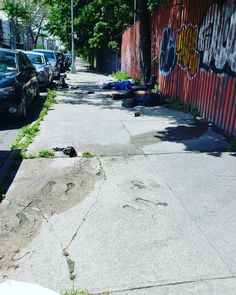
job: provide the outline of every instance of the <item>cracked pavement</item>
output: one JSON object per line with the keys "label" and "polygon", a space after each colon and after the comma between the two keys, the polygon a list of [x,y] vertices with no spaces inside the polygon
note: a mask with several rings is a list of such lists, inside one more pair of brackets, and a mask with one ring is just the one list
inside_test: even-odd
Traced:
{"label": "cracked pavement", "polygon": [[[29,153],[35,153],[43,148],[48,149],[73,145],[78,153],[78,158],[68,158],[58,151],[54,159],[35,159],[23,161],[14,181],[0,207],[0,281],[11,279],[40,284],[59,292],[70,288],[69,274],[76,274],[75,286],[79,289],[87,289],[93,294],[99,294],[103,291],[123,295],[197,295],[235,295],[236,285],[236,239],[235,235],[236,221],[236,204],[235,200],[236,184],[236,159],[234,154],[221,152],[228,146],[225,138],[200,119],[197,123],[191,115],[160,107],[125,109],[121,107],[121,102],[107,98],[108,91],[101,90],[99,85],[110,80],[109,77],[84,71],[84,66],[80,61],[78,74],[69,76],[68,84],[79,85],[79,89],[60,91],[57,98],[58,104],[54,105],[42,123],[39,133],[29,148]],[[94,152],[95,158],[84,158],[80,156],[86,151]],[[141,113],[140,117],[133,116],[136,111]]]}

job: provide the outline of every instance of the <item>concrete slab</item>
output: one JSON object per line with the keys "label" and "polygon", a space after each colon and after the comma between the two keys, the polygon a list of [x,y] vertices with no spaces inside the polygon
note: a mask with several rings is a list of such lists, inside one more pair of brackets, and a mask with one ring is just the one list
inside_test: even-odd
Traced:
{"label": "concrete slab", "polygon": [[[108,290],[112,291],[129,288],[134,288],[187,281],[223,277],[232,275],[225,264],[177,200],[169,188],[157,174],[152,166],[144,156],[128,158],[119,157],[105,158],[101,160],[106,176],[106,180],[101,188],[98,201],[91,211],[68,249],[70,256],[75,263],[75,271],[78,275],[78,285],[81,289],[86,288],[93,292]],[[60,238],[60,232],[56,233]]]}
{"label": "concrete slab", "polygon": [[197,224],[201,230],[235,275],[236,271],[236,255],[235,251],[236,245],[236,238],[235,234],[236,222],[235,216],[236,208],[236,158],[228,153],[220,154],[221,153],[203,154],[188,154],[149,156],[148,158],[157,171],[171,188],[173,192],[192,218]]}
{"label": "concrete slab", "polygon": [[[24,260],[25,253],[35,253],[36,257],[40,261],[32,263],[33,270],[37,269],[41,264],[41,260],[45,264],[44,252],[50,253],[53,262],[50,268],[50,262],[44,267],[56,270],[54,263],[61,263],[61,257],[63,257],[63,248],[57,237],[53,232],[49,220],[53,216],[69,209],[81,203],[88,198],[77,212],[76,222],[80,220],[79,214],[81,214],[83,220],[85,214],[95,201],[93,196],[89,197],[91,192],[97,192],[96,187],[104,177],[102,168],[98,159],[93,159],[76,158],[72,159],[41,159],[27,160],[23,161],[13,183],[0,207],[0,230],[1,234],[0,245],[0,264],[1,278],[8,274],[8,270],[14,269],[13,277],[18,276],[32,279],[34,282],[34,273],[31,274],[31,268]],[[45,221],[53,238],[54,242],[51,244],[47,231],[38,236],[41,231],[44,230],[43,225]],[[60,255],[58,256],[59,251],[52,252],[55,241],[61,246]],[[42,283],[47,283],[49,279],[42,275]],[[26,264],[29,269],[27,273],[22,272]],[[37,242],[32,242],[34,246],[29,246],[31,242],[35,238]],[[65,280],[68,280],[68,269],[66,269],[67,273]],[[42,274],[43,268],[38,271]],[[38,250],[37,245],[41,245]],[[58,265],[59,270],[62,266]]]}
{"label": "concrete slab", "polygon": [[13,279],[19,281],[33,283],[38,284],[47,288],[54,290],[56,290],[62,294],[62,292],[71,288],[71,282],[69,281],[68,268],[66,260],[63,256],[63,251],[61,246],[56,237],[50,228],[47,222],[44,220],[38,235],[32,240],[27,247],[22,249],[15,257],[15,266],[13,267],[6,273],[3,272],[1,275],[4,279]]}

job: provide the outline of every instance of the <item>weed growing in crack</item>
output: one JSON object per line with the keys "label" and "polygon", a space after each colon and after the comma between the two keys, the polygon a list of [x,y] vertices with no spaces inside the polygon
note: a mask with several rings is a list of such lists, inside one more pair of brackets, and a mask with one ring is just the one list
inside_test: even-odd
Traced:
{"label": "weed growing in crack", "polygon": [[72,273],[70,273],[69,278],[72,283],[72,289],[70,290],[68,290],[64,292],[63,291],[63,295],[89,295],[88,291],[87,290],[81,291],[76,290],[74,285],[75,283],[76,278],[76,274]]}
{"label": "weed growing in crack", "polygon": [[93,158],[94,156],[94,154],[93,153],[89,151],[86,151],[82,153],[82,157],[89,158]]}
{"label": "weed growing in crack", "polygon": [[42,158],[53,158],[55,154],[54,153],[53,151],[45,149],[44,149],[40,151],[39,150],[38,156]]}
{"label": "weed growing in crack", "polygon": [[236,139],[234,139],[230,141],[229,146],[227,150],[229,152],[236,152]]}

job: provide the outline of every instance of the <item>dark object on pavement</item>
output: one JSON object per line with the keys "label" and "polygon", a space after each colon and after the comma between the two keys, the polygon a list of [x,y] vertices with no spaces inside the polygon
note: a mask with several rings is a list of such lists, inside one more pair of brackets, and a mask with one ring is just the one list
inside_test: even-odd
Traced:
{"label": "dark object on pavement", "polygon": [[130,93],[124,93],[122,94],[113,94],[112,97],[113,100],[121,100],[131,98],[135,96],[134,94]]}
{"label": "dark object on pavement", "polygon": [[75,149],[73,148],[75,147],[69,146],[65,148],[61,148],[57,147],[52,149],[57,152],[58,151],[62,151],[64,154],[69,156],[70,157],[77,157],[77,153]]}
{"label": "dark object on pavement", "polygon": [[157,76],[153,75],[154,76],[151,76],[150,80],[147,84],[143,85],[131,85],[127,86],[127,91],[130,92],[135,92],[141,90],[149,90],[154,89],[154,87],[157,83]]}
{"label": "dark object on pavement", "polygon": [[65,82],[66,74],[61,74],[59,80],[59,87],[64,88],[69,88],[68,84]]}
{"label": "dark object on pavement", "polygon": [[88,94],[94,94],[96,92],[92,91],[88,91]]}
{"label": "dark object on pavement", "polygon": [[136,106],[144,106],[148,107],[162,105],[164,101],[164,97],[161,92],[156,92],[158,93],[146,93],[143,95],[135,95],[135,96],[131,98],[125,99],[122,102],[122,106],[125,107],[132,108]]}
{"label": "dark object on pavement", "polygon": [[132,80],[121,80],[123,81],[119,81],[108,83],[109,84],[104,84],[102,88],[104,89],[115,90],[127,90],[125,89],[129,86],[135,85],[134,81]]}
{"label": "dark object on pavement", "polygon": [[141,113],[139,112],[135,112],[134,116],[137,117],[141,116]]}
{"label": "dark object on pavement", "polygon": [[76,85],[72,85],[71,84],[70,89],[78,89],[80,87]]}

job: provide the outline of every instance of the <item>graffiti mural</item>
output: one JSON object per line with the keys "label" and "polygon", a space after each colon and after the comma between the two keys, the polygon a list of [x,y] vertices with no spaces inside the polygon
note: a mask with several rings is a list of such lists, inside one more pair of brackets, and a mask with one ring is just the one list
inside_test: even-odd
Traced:
{"label": "graffiti mural", "polygon": [[211,70],[216,73],[225,73],[232,76],[236,76],[236,8],[236,4],[235,0],[229,0],[225,1],[214,1],[207,11],[204,17],[199,29],[198,44],[197,49],[200,54],[200,67],[208,71]]}
{"label": "graffiti mural", "polygon": [[175,67],[177,58],[176,57],[176,52],[175,41],[173,37],[172,30],[172,29],[169,25],[169,27],[164,29],[162,34],[162,38],[160,46],[160,72],[163,76],[167,76]]}
{"label": "graffiti mural", "polygon": [[176,43],[177,61],[180,66],[185,70],[187,71],[189,78],[193,78],[196,74],[199,68],[199,62],[200,58],[199,54],[196,50],[197,46],[198,30],[196,26],[192,26],[191,24],[187,25],[189,26],[183,25],[180,30],[177,31],[176,38]]}

